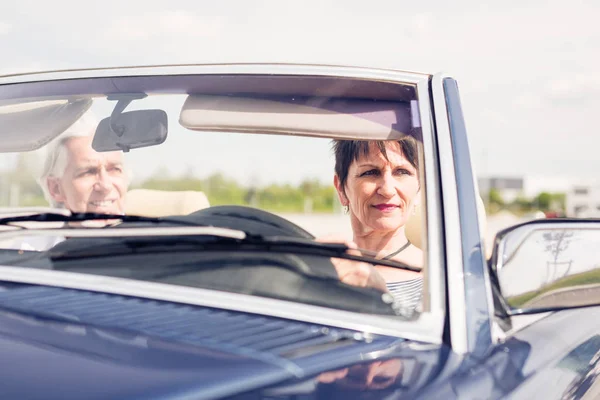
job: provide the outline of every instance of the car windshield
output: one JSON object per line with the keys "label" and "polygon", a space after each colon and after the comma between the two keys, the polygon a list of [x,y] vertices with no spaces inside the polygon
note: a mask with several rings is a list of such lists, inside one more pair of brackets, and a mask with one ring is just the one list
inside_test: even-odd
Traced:
{"label": "car windshield", "polygon": [[0,202],[2,223],[0,265],[44,272],[55,271],[134,280],[282,300],[354,312],[379,314],[406,320],[418,320],[427,302],[425,239],[422,215],[426,190],[417,88],[414,82],[392,82],[310,75],[230,74],[154,74],[148,73],[85,77],[62,74],[59,79],[40,79],[0,85]]}

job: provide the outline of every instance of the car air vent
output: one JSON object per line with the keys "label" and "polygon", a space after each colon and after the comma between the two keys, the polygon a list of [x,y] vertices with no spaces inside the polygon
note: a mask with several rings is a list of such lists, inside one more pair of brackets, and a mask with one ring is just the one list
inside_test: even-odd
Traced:
{"label": "car air vent", "polygon": [[343,351],[343,348],[361,343],[366,345],[375,341],[388,342],[382,338],[373,337],[367,338],[357,332],[307,323],[226,310],[86,291],[40,286],[24,286],[20,288],[0,292],[0,307],[50,317],[97,326],[138,332],[146,335],[189,344],[215,348],[241,355],[264,359],[296,360],[326,351]]}

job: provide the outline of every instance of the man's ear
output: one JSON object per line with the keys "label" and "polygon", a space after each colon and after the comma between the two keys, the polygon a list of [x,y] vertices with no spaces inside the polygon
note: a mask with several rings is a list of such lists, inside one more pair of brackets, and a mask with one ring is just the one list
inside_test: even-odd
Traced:
{"label": "man's ear", "polygon": [[341,187],[341,183],[336,173],[334,176],[333,183],[336,189],[340,203],[344,206],[347,206],[349,202],[348,201],[344,191],[343,187]]}
{"label": "man's ear", "polygon": [[54,199],[54,201],[61,203],[64,203],[65,199],[60,184],[59,179],[55,177],[48,177],[46,178],[47,182],[47,185],[50,196]]}

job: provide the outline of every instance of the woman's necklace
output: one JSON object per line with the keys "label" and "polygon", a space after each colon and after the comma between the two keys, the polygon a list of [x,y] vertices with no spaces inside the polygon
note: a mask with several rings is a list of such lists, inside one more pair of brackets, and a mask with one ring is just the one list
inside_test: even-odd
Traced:
{"label": "woman's necklace", "polygon": [[411,243],[408,239],[406,244],[405,244],[397,250],[390,254],[382,258],[383,259],[389,259],[395,256],[410,246]]}

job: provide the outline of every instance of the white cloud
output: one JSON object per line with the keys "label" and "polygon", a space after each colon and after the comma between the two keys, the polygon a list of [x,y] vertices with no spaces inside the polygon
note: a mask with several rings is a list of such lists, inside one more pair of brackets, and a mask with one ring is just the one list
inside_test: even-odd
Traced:
{"label": "white cloud", "polygon": [[34,62],[25,64],[19,63],[15,63],[14,65],[10,65],[10,63],[3,64],[0,68],[0,76],[4,75],[19,74],[37,72],[46,71],[56,69],[54,66],[41,63]]}
{"label": "white cloud", "polygon": [[600,95],[600,77],[596,75],[591,75],[580,74],[553,80],[546,85],[546,93],[550,100],[561,103],[569,103],[585,101],[587,99],[597,100],[598,95]]}
{"label": "white cloud", "polygon": [[418,34],[426,34],[430,33],[435,25],[434,17],[429,13],[418,13],[410,18],[411,22],[410,25],[411,29],[415,31]]}
{"label": "white cloud", "polygon": [[514,100],[514,105],[519,108],[526,109],[540,109],[544,104],[543,99],[543,95],[537,94],[533,92],[524,92],[517,95]]}
{"label": "white cloud", "polygon": [[12,25],[8,23],[0,21],[0,35],[8,34],[12,29]]}
{"label": "white cloud", "polygon": [[116,19],[106,30],[109,39],[114,40],[122,40],[129,41],[134,40],[163,39],[162,44],[174,38],[185,40],[203,38],[213,38],[221,34],[223,30],[224,24],[222,19],[218,17],[201,17],[189,12],[178,10],[177,11],[157,12],[147,13],[142,15],[122,16]]}

